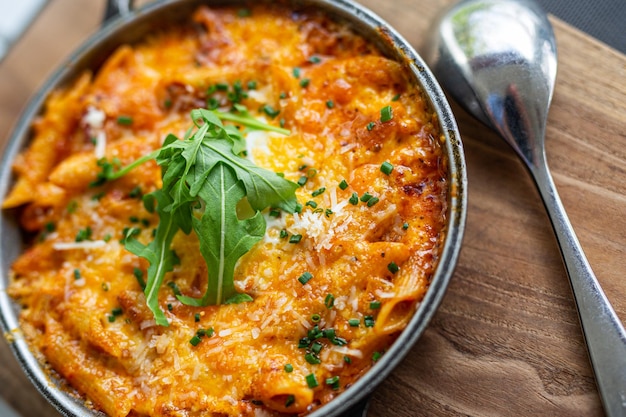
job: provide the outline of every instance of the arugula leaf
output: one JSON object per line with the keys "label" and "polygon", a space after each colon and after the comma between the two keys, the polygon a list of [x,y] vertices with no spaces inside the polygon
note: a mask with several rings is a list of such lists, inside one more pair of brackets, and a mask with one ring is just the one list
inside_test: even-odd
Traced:
{"label": "arugula leaf", "polygon": [[[158,290],[162,284],[165,273],[170,272],[178,260],[174,252],[170,249],[171,243],[179,228],[173,212],[160,211],[160,221],[157,227],[154,240],[147,245],[143,245],[136,240],[130,237],[126,239],[125,244],[126,249],[138,256],[142,257],[148,260],[150,264],[147,272],[148,278],[144,291],[148,306],[153,313],[157,324],[164,326],[168,326],[168,322],[158,303]],[[148,196],[156,201],[157,207],[163,207],[168,206],[171,201],[171,197],[167,193],[162,190],[157,190]]]}
{"label": "arugula leaf", "polygon": [[[203,296],[199,299],[177,293],[177,298],[184,304],[195,306],[252,301],[251,296],[237,292],[234,286],[234,272],[237,261],[265,235],[266,223],[261,211],[269,207],[278,207],[290,213],[296,211],[295,191],[299,186],[272,172],[259,167],[239,155],[245,147],[245,138],[239,130],[223,124],[221,120],[227,120],[252,129],[261,129],[290,134],[287,130],[265,124],[253,118],[243,106],[238,106],[236,114],[200,109],[192,110],[191,117],[197,130],[190,129],[183,140],[168,134],[161,149],[141,158],[116,173],[110,167],[100,175],[107,180],[116,179],[148,160],[155,159],[162,169],[162,188],[144,196],[144,204],[147,210],[156,212],[160,219],[153,241],[144,245],[131,236],[125,239],[126,249],[149,261],[145,291],[147,304],[159,325],[168,326],[168,321],[158,303],[158,293],[166,273],[171,271],[179,259],[171,248],[174,236],[180,231],[186,234],[194,232],[199,240],[201,253],[206,262],[208,271],[208,284]],[[236,207],[245,198],[254,212],[250,218],[238,219]]]}
{"label": "arugula leaf", "polygon": [[209,275],[208,287],[203,297],[199,299],[183,296],[176,297],[185,304],[195,306],[203,306],[213,304],[220,304],[238,294],[234,286],[233,276],[236,263],[240,257],[250,250],[255,243],[262,239],[266,226],[264,218],[258,210],[253,217],[243,220],[238,219],[236,212],[236,204],[245,196],[245,188],[231,168],[222,162],[218,162],[211,170],[199,192],[199,196],[206,204],[203,214],[200,219],[193,217],[193,223],[194,229],[198,236],[203,236],[200,240],[200,250],[207,264]]}
{"label": "arugula leaf", "polygon": [[297,184],[286,180],[277,174],[266,170],[257,166],[248,160],[233,154],[231,143],[222,139],[202,142],[192,177],[191,194],[196,195],[210,169],[219,161],[224,161],[236,172],[236,176],[243,181],[247,198],[254,210],[262,210],[268,206],[279,207],[287,212],[294,213],[296,206],[296,200],[292,197],[298,187]]}

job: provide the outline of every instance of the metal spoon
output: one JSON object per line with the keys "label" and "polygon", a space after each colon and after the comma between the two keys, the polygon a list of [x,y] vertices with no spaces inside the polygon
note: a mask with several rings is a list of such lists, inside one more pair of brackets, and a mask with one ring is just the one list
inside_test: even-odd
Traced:
{"label": "metal spoon", "polygon": [[545,13],[532,0],[464,0],[451,7],[434,26],[424,57],[438,79],[450,95],[469,112],[493,129],[509,143],[527,166],[541,195],[556,235],[575,299],[583,332],[605,412],[609,417],[626,416],[626,332],[602,290],[586,258],[564,210],[547,165],[544,143],[545,127],[556,78],[557,56],[553,31]]}

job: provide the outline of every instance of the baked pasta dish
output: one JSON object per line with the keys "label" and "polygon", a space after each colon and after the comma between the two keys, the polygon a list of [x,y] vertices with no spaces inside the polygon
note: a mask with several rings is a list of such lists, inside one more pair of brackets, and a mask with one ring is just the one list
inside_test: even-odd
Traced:
{"label": "baked pasta dish", "polygon": [[33,125],[33,139],[14,163],[15,182],[2,207],[17,211],[28,245],[12,265],[9,293],[20,306],[21,332],[41,363],[90,407],[111,416],[261,416],[306,415],[340,395],[375,364],[406,326],[429,287],[445,234],[448,179],[439,123],[426,98],[402,63],[386,58],[375,46],[342,24],[315,10],[291,10],[275,4],[226,8],[199,7],[184,25],[161,28],[139,44],[120,46],[95,73],[85,73],[48,98],[45,109]]}

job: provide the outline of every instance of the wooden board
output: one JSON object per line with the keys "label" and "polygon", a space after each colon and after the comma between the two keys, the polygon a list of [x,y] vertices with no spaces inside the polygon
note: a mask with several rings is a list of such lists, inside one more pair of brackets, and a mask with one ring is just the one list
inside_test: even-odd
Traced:
{"label": "wooden board", "polygon": [[[404,361],[373,395],[370,411],[371,417],[398,416],[599,416],[603,414],[582,337],[575,308],[558,249],[540,199],[526,171],[505,143],[454,105],[465,148],[469,178],[469,208],[467,230],[460,261],[442,305],[427,330]],[[559,74],[547,132],[547,154],[559,192],[593,268],[622,320],[626,320],[626,93],[626,57],[592,39],[553,17],[559,52]],[[51,3],[19,44],[0,65],[0,134],[4,140],[27,100],[56,65],[98,26],[104,4],[58,0]],[[363,0],[364,4],[385,18],[419,50],[429,25],[440,9],[452,0]],[[55,412],[28,382],[3,341],[0,345],[0,395],[25,417],[54,416]]]}

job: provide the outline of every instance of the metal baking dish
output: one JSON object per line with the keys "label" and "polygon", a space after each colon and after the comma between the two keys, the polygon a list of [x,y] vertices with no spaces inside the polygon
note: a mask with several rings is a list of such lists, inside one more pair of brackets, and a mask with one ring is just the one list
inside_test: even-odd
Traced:
{"label": "metal baking dish", "polygon": [[[456,265],[461,246],[466,217],[467,199],[466,169],[460,136],[450,107],[441,89],[420,56],[393,28],[369,10],[349,0],[284,0],[288,5],[316,7],[335,18],[348,23],[354,30],[373,42],[389,57],[405,64],[406,69],[429,98],[430,104],[437,114],[445,140],[449,182],[448,222],[444,246],[430,287],[409,324],[382,358],[362,377],[337,398],[310,414],[310,417],[335,416],[366,416],[369,395],[392,371],[406,355],[421,335],[440,304]],[[85,69],[96,70],[120,43],[137,43],[147,34],[166,24],[174,23],[189,15],[199,4],[220,5],[237,5],[245,2],[234,0],[173,0],[157,1],[134,11],[130,0],[108,0],[105,24],[67,59],[35,95],[23,113],[10,137],[0,165],[0,195],[6,195],[13,181],[11,163],[30,140],[32,120],[42,111],[45,100],[52,91],[69,83]],[[42,367],[20,336],[18,320],[19,306],[10,299],[4,290],[8,284],[8,273],[11,263],[21,253],[23,239],[13,211],[2,211],[0,222],[0,240],[2,247],[0,259],[0,323],[4,332],[10,336],[11,349],[27,375],[43,396],[65,416],[100,416],[104,415],[86,407],[81,400],[69,395],[60,382],[53,379]]]}

